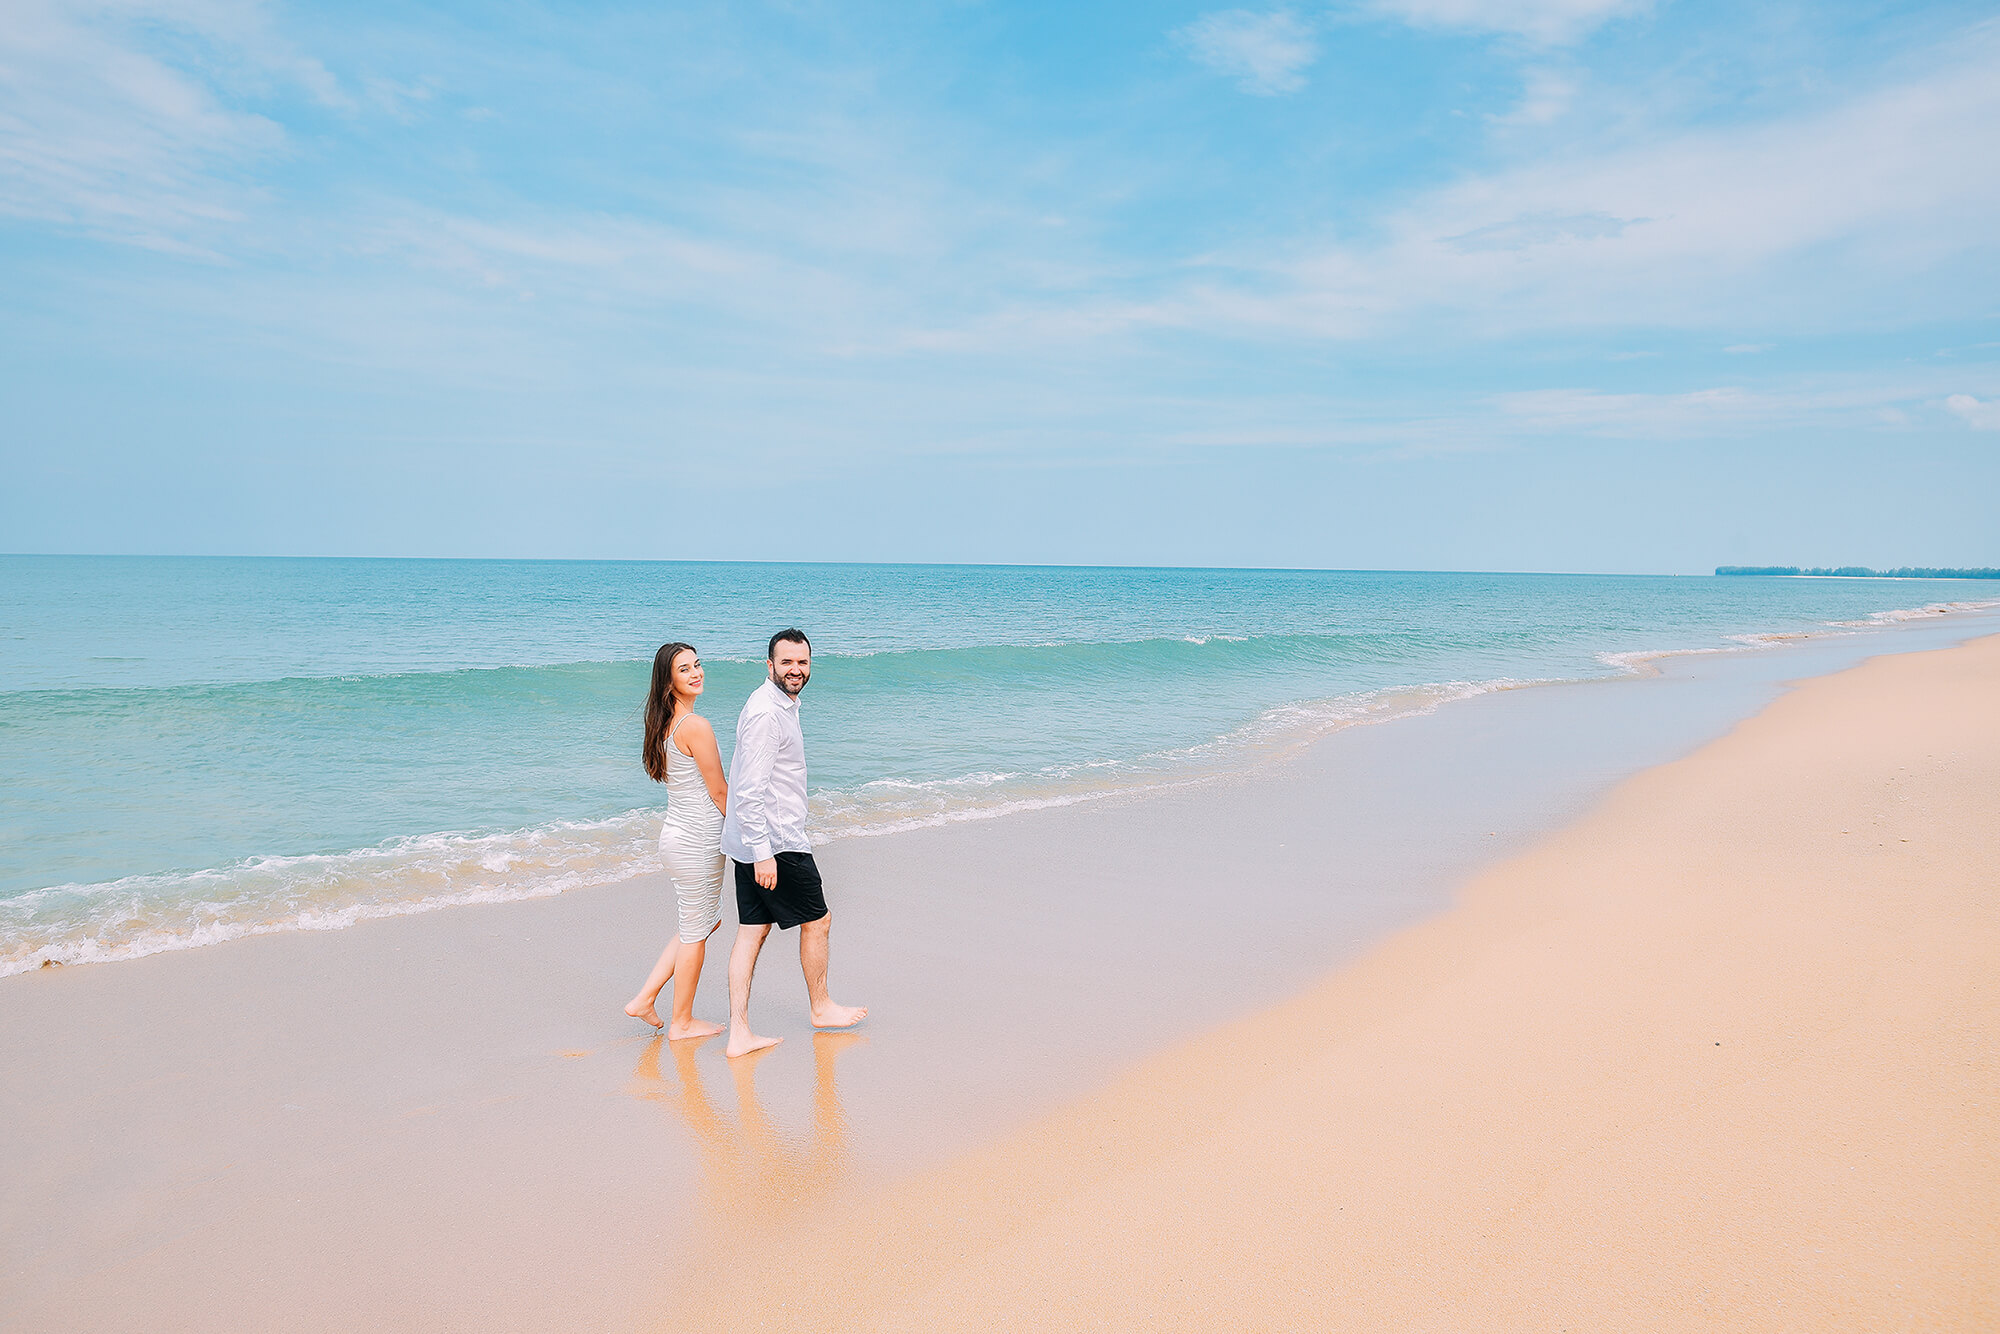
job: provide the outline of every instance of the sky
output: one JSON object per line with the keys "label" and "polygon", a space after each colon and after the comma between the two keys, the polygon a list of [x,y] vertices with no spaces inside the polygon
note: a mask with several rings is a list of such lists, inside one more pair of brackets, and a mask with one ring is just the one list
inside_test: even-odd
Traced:
{"label": "sky", "polygon": [[1689,573],[1725,564],[2000,565],[2000,21],[1990,4],[1682,3],[1677,0],[1370,0],[1277,8],[1058,3],[279,4],[245,0],[0,0],[0,551],[919,561]]}

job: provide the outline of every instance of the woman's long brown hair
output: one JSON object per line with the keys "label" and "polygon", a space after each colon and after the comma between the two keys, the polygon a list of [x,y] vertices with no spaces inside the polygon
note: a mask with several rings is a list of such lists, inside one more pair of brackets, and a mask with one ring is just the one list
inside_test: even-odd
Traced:
{"label": "woman's long brown hair", "polygon": [[672,685],[673,659],[682,652],[694,652],[693,646],[679,641],[662,645],[655,655],[651,682],[644,712],[645,739],[642,760],[647,775],[655,781],[665,783],[668,775],[664,744],[676,706]]}

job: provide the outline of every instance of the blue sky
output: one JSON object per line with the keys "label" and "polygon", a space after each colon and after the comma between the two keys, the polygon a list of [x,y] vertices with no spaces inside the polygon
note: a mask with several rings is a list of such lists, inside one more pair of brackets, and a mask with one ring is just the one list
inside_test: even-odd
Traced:
{"label": "blue sky", "polygon": [[0,32],[0,550],[983,561],[1694,572],[1721,563],[2000,564],[2000,27],[1989,5],[1402,0],[1247,10],[1184,5],[756,3],[587,6],[10,1]]}

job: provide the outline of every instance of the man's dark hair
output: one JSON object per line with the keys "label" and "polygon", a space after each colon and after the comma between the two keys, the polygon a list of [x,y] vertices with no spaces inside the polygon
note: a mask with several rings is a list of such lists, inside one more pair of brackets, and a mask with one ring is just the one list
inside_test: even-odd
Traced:
{"label": "man's dark hair", "polygon": [[767,661],[774,661],[776,645],[781,642],[794,642],[805,646],[810,650],[810,641],[804,632],[795,628],[786,628],[778,631],[772,635],[767,646]]}

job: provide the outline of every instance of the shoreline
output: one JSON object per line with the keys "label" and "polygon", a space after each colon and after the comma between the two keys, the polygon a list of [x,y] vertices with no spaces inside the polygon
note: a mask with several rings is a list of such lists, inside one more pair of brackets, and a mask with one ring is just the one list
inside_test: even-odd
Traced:
{"label": "shoreline", "polygon": [[[107,945],[94,937],[39,945],[0,961],[0,980],[53,968],[115,963],[274,934],[344,930],[360,924],[488,903],[526,902],[570,892],[599,890],[645,875],[654,857],[650,833],[665,809],[646,807],[601,818],[559,820],[515,829],[402,835],[343,852],[260,856],[204,870],[139,873],[104,882],[45,886],[22,894],[23,901],[42,895],[146,896],[176,885],[200,883],[232,900],[193,899],[177,910],[199,923],[147,925],[133,938]],[[1895,633],[1913,627],[1989,619],[1999,602],[1953,602],[1875,612],[1867,621],[1830,622],[1810,632],[1732,634],[1729,645],[1599,652],[1594,656],[1616,675],[1533,679],[1500,678],[1385,687],[1269,708],[1231,731],[1188,747],[1111,762],[1077,762],[1071,772],[1043,784],[1056,790],[935,811],[901,814],[884,809],[858,824],[817,825],[813,833],[821,846],[1050,809],[1129,800],[1248,778],[1347,729],[1402,722],[1496,692],[1648,680],[1674,659],[1752,653]],[[510,886],[484,882],[496,858],[504,865],[550,856],[556,859],[539,879]],[[297,866],[353,882],[325,900],[294,908],[301,893],[327,893],[287,879]],[[261,895],[295,914],[279,920],[231,920],[224,904],[259,903]],[[378,897],[386,880],[445,882],[419,898]],[[1101,766],[1121,771],[1107,786],[1077,785],[1077,774]],[[931,782],[890,784],[914,790],[957,787],[989,775],[968,775]],[[855,793],[840,791],[815,797],[816,803],[852,804]]]}
{"label": "shoreline", "polygon": [[[769,1057],[727,1064],[715,1044],[667,1046],[612,1016],[655,953],[672,908],[652,877],[584,893],[383,920],[345,931],[273,934],[96,969],[52,969],[0,984],[0,1060],[36,1076],[9,1097],[0,1166],[18,1186],[0,1206],[0,1264],[25,1320],[154,1331],[224,1327],[642,1327],[657,1308],[660,1257],[699,1253],[718,1219],[774,1227],[995,1143],[1179,1044],[1296,996],[1405,928],[1447,909],[1464,878],[1561,830],[1632,772],[1674,760],[1787,690],[1795,675],[1834,668],[1852,641],[1831,638],[1813,647],[1672,659],[1659,676],[1490,694],[1391,728],[1348,728],[1254,774],[1198,792],[1160,794],[837,843],[823,857],[836,910],[835,995],[876,1007],[866,1030],[839,1040],[804,1031],[787,948],[768,949],[757,998],[758,1028],[792,1038]],[[696,1013],[724,1011],[722,971],[709,968]],[[1893,641],[1909,648],[1966,628],[1934,621]],[[1336,860],[1287,832],[1308,830],[1342,849]]]}
{"label": "shoreline", "polygon": [[2000,1318],[2000,999],[2000,926],[1990,896],[2000,877],[2000,634],[1924,654],[1886,655],[1804,684],[1693,754],[1631,778],[1581,820],[1467,883],[1455,906],[1272,1009],[1193,1038],[999,1143],[880,1192],[728,1239],[756,1254],[816,1236],[868,1236],[875,1264],[806,1251],[804,1262],[662,1307],[715,1328],[1106,1328],[1986,1330]]}

